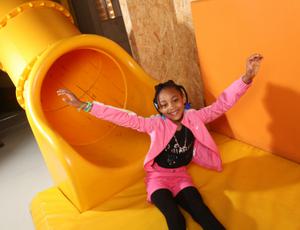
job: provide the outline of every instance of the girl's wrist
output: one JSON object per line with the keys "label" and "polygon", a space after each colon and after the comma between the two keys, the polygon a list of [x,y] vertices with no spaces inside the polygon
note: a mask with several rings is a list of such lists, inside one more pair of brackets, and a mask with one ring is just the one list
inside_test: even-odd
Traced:
{"label": "girl's wrist", "polygon": [[82,109],[86,112],[90,112],[93,106],[93,103],[91,102],[86,102],[86,104],[84,108]]}
{"label": "girl's wrist", "polygon": [[87,102],[83,102],[79,101],[81,102],[77,105],[79,106],[76,106],[78,111],[83,110],[85,110],[83,109],[87,106]]}
{"label": "girl's wrist", "polygon": [[81,111],[82,110],[86,112],[90,112],[92,108],[93,104],[92,102],[81,102],[81,103],[77,108],[78,111]]}
{"label": "girl's wrist", "polygon": [[248,75],[247,74],[247,73],[243,75],[242,78],[243,82],[246,84],[250,84],[252,81],[253,77],[252,77]]}

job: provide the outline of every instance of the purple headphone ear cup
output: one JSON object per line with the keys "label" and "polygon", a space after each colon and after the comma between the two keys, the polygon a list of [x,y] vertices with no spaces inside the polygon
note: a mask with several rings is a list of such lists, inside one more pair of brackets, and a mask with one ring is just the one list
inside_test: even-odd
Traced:
{"label": "purple headphone ear cup", "polygon": [[185,109],[190,109],[191,107],[191,105],[188,101],[185,105]]}

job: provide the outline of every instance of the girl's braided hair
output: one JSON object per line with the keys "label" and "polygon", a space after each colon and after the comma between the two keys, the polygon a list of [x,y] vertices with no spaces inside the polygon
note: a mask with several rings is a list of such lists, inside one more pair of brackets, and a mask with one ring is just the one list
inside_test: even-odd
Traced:
{"label": "girl's braided hair", "polygon": [[185,107],[186,109],[190,109],[190,104],[188,100],[188,96],[186,91],[184,87],[181,85],[176,84],[173,80],[169,80],[167,81],[159,84],[154,87],[155,89],[155,95],[153,101],[154,106],[159,113],[159,108],[157,98],[158,100],[158,96],[161,91],[162,90],[166,88],[173,88],[180,92],[182,94],[180,95],[185,95],[186,99]]}

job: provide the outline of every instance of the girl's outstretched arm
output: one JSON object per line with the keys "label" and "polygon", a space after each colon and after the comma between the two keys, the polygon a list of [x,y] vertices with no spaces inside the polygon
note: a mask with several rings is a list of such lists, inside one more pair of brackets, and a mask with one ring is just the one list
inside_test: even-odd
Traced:
{"label": "girl's outstretched arm", "polygon": [[214,120],[219,117],[231,108],[246,91],[249,87],[253,79],[256,75],[259,69],[262,58],[263,59],[262,55],[258,54],[253,54],[247,59],[246,66],[246,73],[239,79],[235,81],[227,88],[221,94],[214,103],[197,111],[198,115],[204,123],[208,123]]}
{"label": "girl's outstretched arm", "polygon": [[98,102],[85,102],[78,99],[74,93],[67,89],[59,89],[57,92],[58,96],[61,96],[63,101],[67,103],[67,104],[76,108],[79,110],[83,110],[100,119],[108,121],[120,126],[131,128],[136,130],[142,132],[150,133],[152,130],[154,118],[146,118],[139,116],[133,112],[123,109],[118,108],[111,106]]}

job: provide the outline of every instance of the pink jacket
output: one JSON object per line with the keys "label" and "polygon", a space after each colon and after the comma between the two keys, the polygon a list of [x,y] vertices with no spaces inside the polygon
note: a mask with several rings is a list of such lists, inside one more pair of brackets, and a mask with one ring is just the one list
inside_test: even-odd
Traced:
{"label": "pink jacket", "polygon": [[[212,105],[202,108],[199,110],[191,109],[185,111],[182,121],[182,124],[191,130],[195,137],[194,151],[192,161],[201,166],[218,171],[222,171],[222,164],[219,151],[215,143],[205,125],[207,123],[212,121],[220,116],[232,107],[235,103],[246,91],[249,88],[250,84],[246,84],[240,79],[235,81],[227,88],[223,92]],[[148,172],[153,171],[152,166],[154,162],[154,158],[164,149],[174,135],[177,127],[172,121],[159,115],[153,116],[146,118],[137,115],[130,111],[109,106],[98,102],[94,102],[90,113],[98,118],[112,122],[118,125],[134,129],[140,132],[144,132],[150,135],[151,141],[150,147],[144,161],[144,169]]]}

